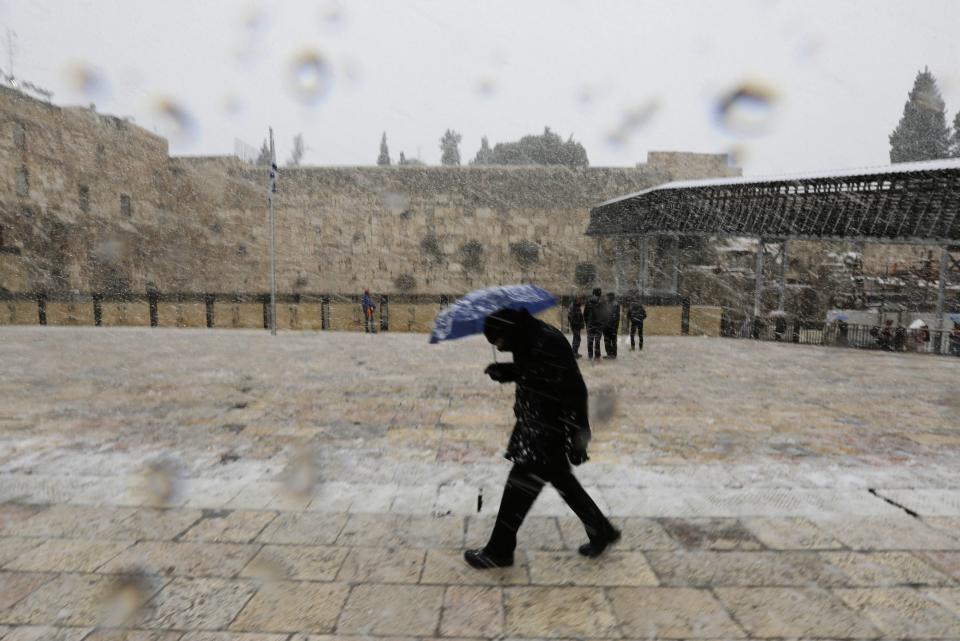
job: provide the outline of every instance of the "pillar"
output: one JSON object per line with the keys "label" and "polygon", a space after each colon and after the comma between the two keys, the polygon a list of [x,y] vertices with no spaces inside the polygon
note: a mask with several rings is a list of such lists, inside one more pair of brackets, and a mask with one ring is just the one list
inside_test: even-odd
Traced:
{"label": "pillar", "polygon": [[781,260],[779,276],[778,303],[778,310],[782,312],[785,308],[785,290],[786,280],[787,258],[787,240],[785,239],[781,242],[780,253],[780,260]]}
{"label": "pillar", "polygon": [[764,243],[762,238],[758,238],[756,262],[756,269],[755,292],[753,314],[755,318],[759,317],[761,313],[762,299],[763,277]]}

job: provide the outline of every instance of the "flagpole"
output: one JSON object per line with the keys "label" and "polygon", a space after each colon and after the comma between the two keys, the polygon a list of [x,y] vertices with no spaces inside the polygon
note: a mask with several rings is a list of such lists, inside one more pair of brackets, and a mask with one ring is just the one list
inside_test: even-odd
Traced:
{"label": "flagpole", "polygon": [[271,159],[271,179],[268,191],[269,215],[270,241],[270,285],[271,289],[270,294],[270,328],[272,337],[276,335],[276,284],[275,261],[275,231],[273,201],[273,196],[276,190],[275,182],[277,169],[276,164],[276,158],[272,126],[269,129],[269,140]]}

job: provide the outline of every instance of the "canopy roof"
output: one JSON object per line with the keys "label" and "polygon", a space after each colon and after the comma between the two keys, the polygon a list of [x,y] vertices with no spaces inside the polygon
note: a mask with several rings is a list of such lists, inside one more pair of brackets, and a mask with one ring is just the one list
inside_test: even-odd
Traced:
{"label": "canopy roof", "polygon": [[940,243],[960,240],[960,158],[859,169],[766,177],[741,177],[671,182],[604,202],[592,209],[587,234],[594,236],[660,234],[752,236],[771,238],[870,240],[897,243]]}

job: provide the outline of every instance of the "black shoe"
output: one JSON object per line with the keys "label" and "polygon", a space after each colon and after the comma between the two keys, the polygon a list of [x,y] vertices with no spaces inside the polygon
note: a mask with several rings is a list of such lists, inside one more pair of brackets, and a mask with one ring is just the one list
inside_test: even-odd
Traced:
{"label": "black shoe", "polygon": [[464,556],[466,562],[475,569],[487,569],[512,566],[514,562],[512,555],[508,557],[498,557],[490,555],[483,549],[472,549],[465,551]]}
{"label": "black shoe", "polygon": [[592,541],[582,545],[578,549],[579,553],[590,558],[597,558],[604,552],[606,548],[620,540],[621,536],[621,532],[615,528],[605,538],[598,541]]}

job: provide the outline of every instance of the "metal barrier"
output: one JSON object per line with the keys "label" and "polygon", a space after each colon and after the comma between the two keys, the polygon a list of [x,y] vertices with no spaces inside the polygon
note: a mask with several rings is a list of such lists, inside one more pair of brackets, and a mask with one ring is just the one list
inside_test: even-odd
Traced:
{"label": "metal barrier", "polygon": [[725,316],[721,324],[721,335],[725,337],[812,345],[941,355],[960,356],[960,326],[939,331],[927,328],[914,329],[884,325],[860,325],[836,322],[803,321],[797,318],[747,318],[733,319]]}

